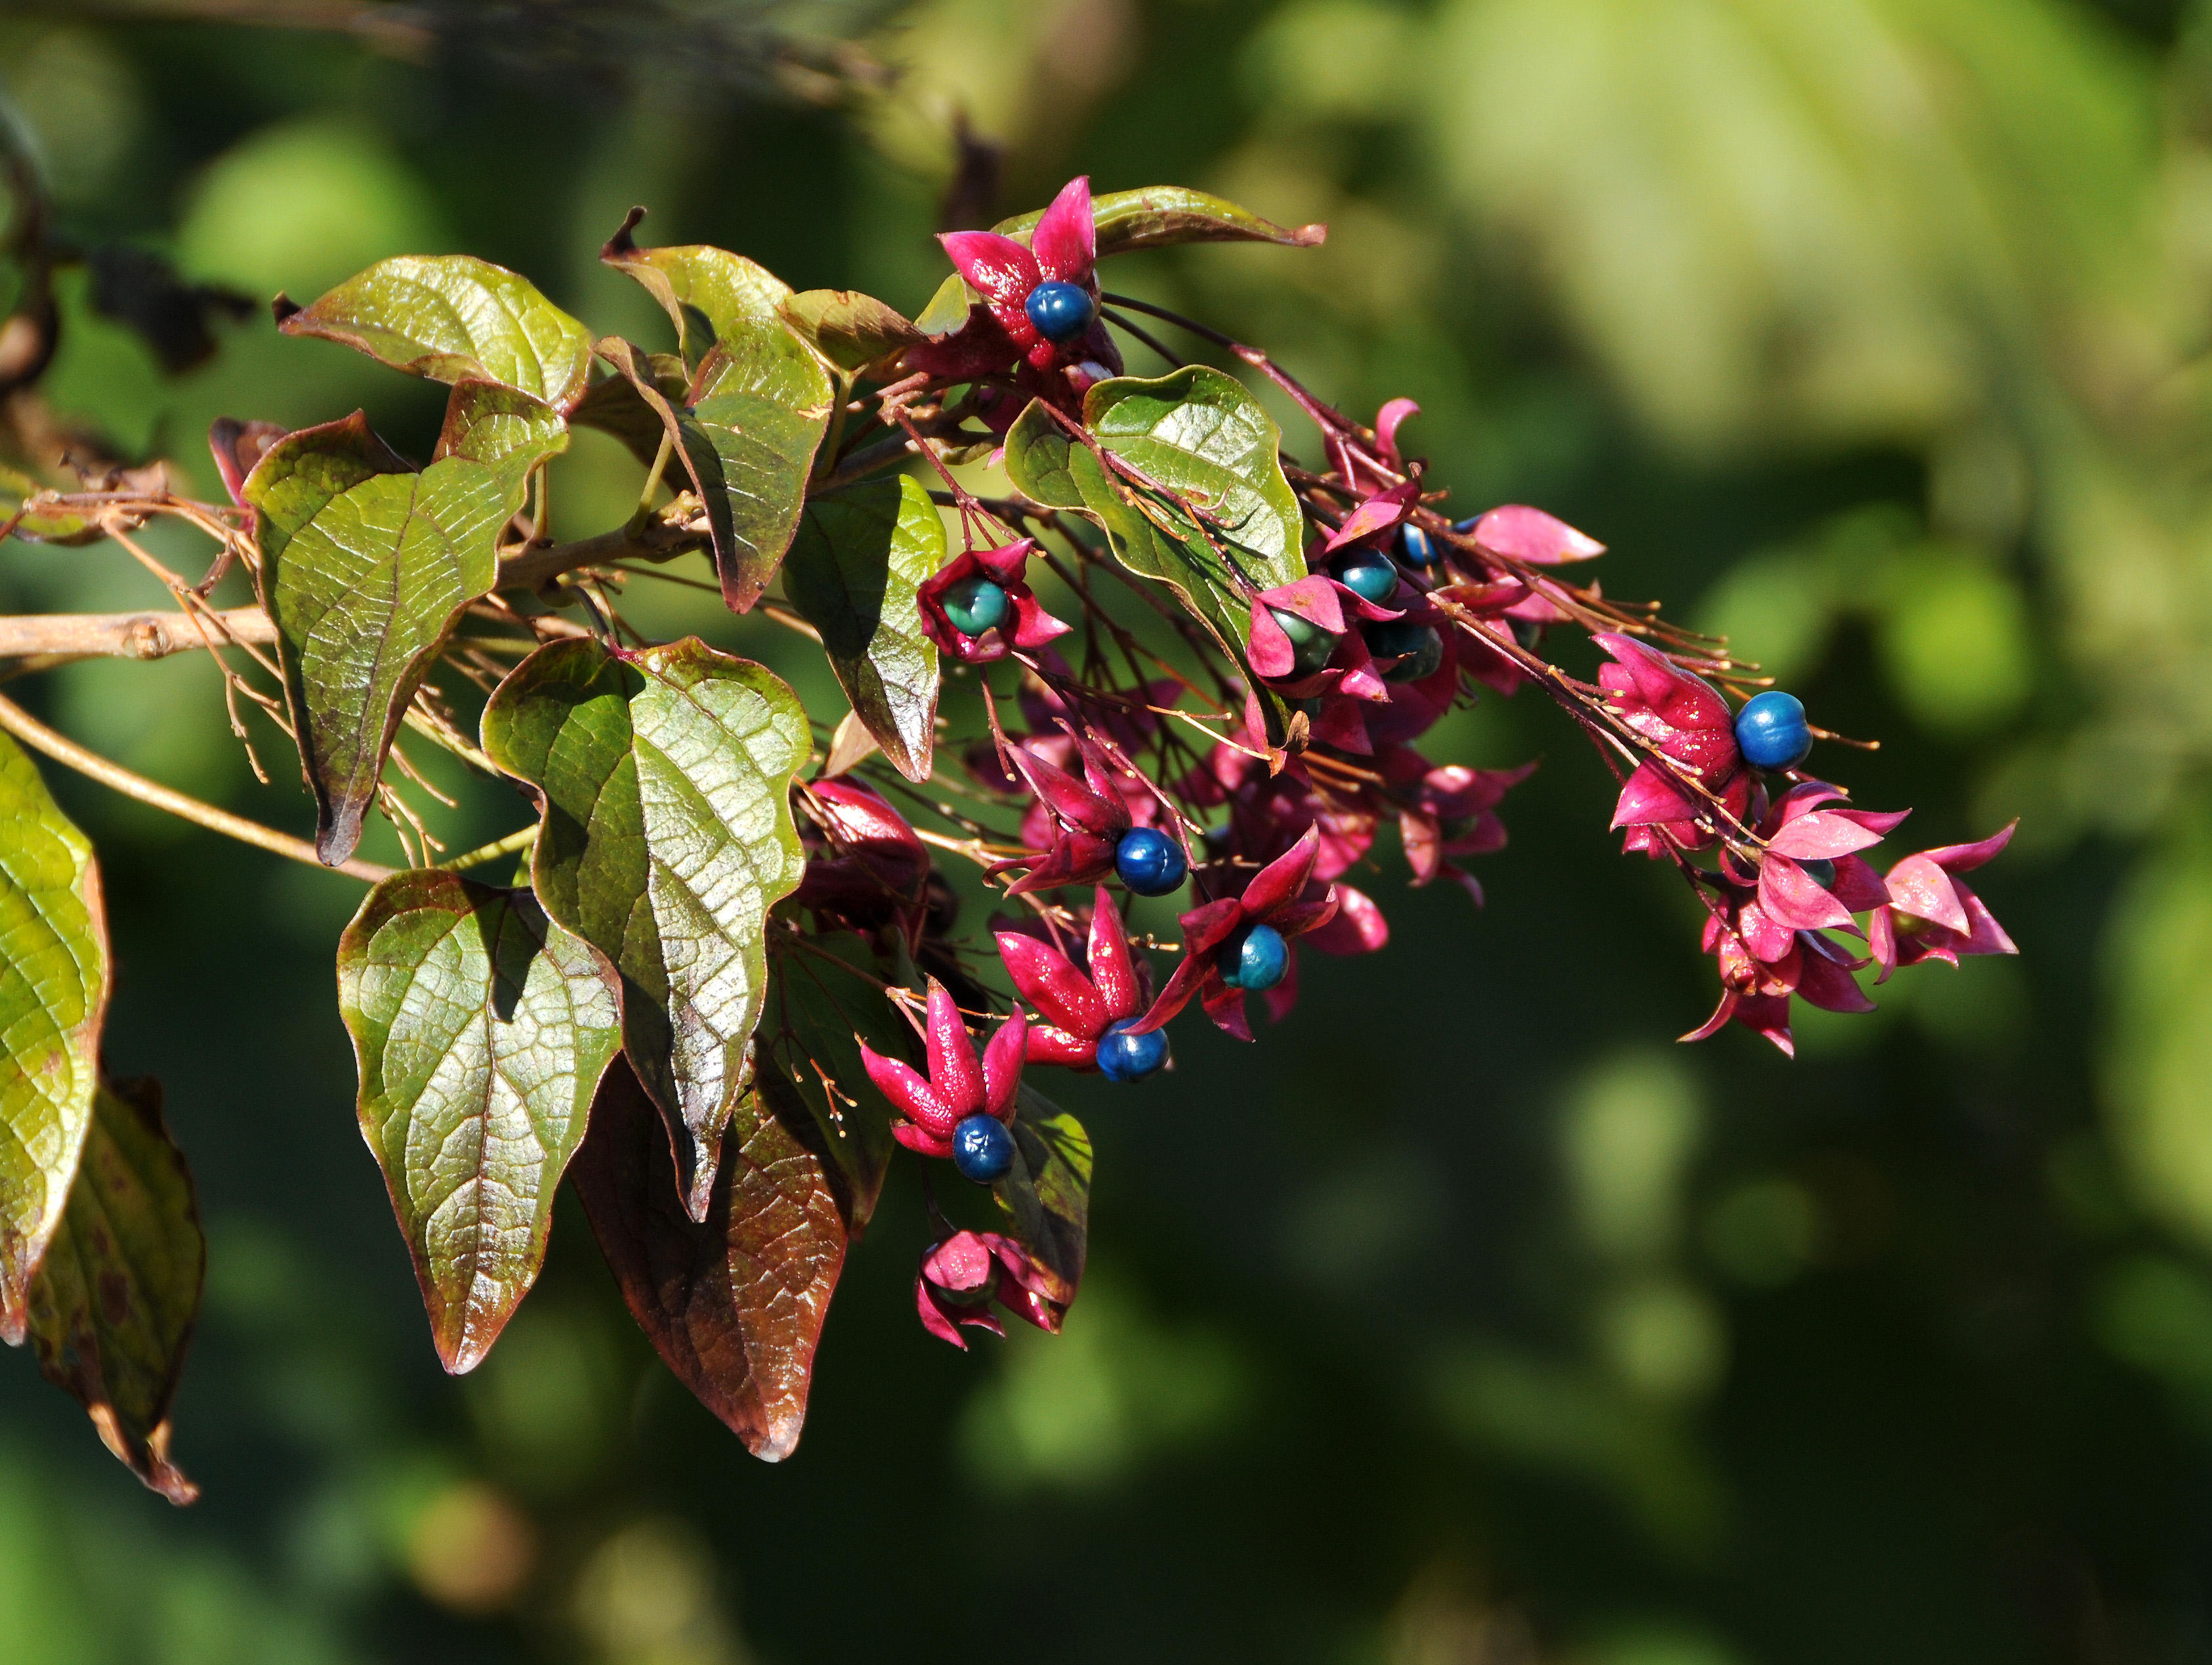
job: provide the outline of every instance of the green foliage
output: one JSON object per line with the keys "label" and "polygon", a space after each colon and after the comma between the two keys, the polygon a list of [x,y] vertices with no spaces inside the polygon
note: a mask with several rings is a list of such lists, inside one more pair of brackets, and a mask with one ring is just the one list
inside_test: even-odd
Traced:
{"label": "green foliage", "polygon": [[590,338],[584,326],[547,301],[526,279],[474,256],[407,257],[383,261],[281,319],[285,332],[340,342],[410,374],[449,383],[475,379],[495,381],[565,409],[584,392],[590,366]]}
{"label": "green foliage", "polygon": [[872,481],[809,502],[783,569],[784,587],[791,604],[821,633],[823,647],[851,704],[893,766],[916,782],[930,776],[939,688],[938,650],[923,632],[916,587],[946,562],[947,546],[944,525],[928,495],[910,477]]}
{"label": "green foliage", "polygon": [[146,1079],[100,1087],[62,1219],[29,1289],[28,1328],[44,1374],[84,1404],[107,1447],[149,1487],[179,1505],[195,1501],[198,1490],[169,1460],[169,1412],[201,1300],[206,1254],[191,1176],[163,1121],[159,1084]]}
{"label": "green foliage", "polygon": [[536,790],[544,824],[532,855],[532,884],[548,914],[607,956],[623,975],[624,1045],[640,1079],[668,1121],[684,1202],[694,1219],[705,1218],[726,1125],[750,1085],[751,1037],[765,998],[768,909],[798,884],[804,862],[787,798],[792,780],[811,750],[804,712],[787,686],[761,665],[710,650],[694,639],[617,658],[586,641],[556,642],[531,657],[502,683],[483,714],[484,750],[499,765]]}
{"label": "green foliage", "polygon": [[308,784],[318,802],[317,848],[327,863],[350,857],[407,705],[464,608],[490,590],[497,574],[497,537],[522,503],[528,471],[566,444],[566,429],[550,411],[534,416],[481,381],[459,384],[438,459],[416,474],[371,434],[362,414],[285,436],[267,453],[247,481],[244,496],[258,511],[261,604],[277,626],[279,659]]}
{"label": "green foliage", "polygon": [[[1327,227],[1317,224],[1287,229],[1220,197],[1186,187],[1158,186],[1104,194],[1093,199],[1097,255],[1101,257],[1184,244],[1253,241],[1299,247],[1316,246],[1325,240]],[[1025,243],[1042,214],[1037,210],[1000,222],[994,229]]]}
{"label": "green foliage", "polygon": [[538,1274],[550,1234],[556,1186],[584,1133],[593,1092],[621,1042],[620,981],[591,947],[546,918],[529,892],[501,890],[433,869],[398,873],[374,888],[337,948],[340,1008],[357,1048],[362,1133],[383,1169],[396,1215],[412,1253],[440,1357],[453,1373],[466,1372],[480,1362]]}
{"label": "green foliage", "polygon": [[100,1042],[112,976],[100,873],[88,841],[57,806],[33,764],[11,738],[0,735],[0,1333],[12,1346],[23,1340],[31,1279],[60,1225],[93,1112],[98,1078]]}
{"label": "green foliage", "polygon": [[1013,1167],[994,1188],[994,1197],[1012,1235],[1058,1279],[1057,1300],[1072,1301],[1080,1283],[1087,1254],[1090,1187],[1092,1166],[1092,1145],[1082,1124],[1024,1083],[1013,1128],[1017,1156]]}

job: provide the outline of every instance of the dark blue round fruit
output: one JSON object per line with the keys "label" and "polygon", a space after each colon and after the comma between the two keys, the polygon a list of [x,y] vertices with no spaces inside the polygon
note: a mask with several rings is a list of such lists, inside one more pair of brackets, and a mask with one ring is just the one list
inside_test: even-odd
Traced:
{"label": "dark blue round fruit", "polygon": [[952,1136],[952,1159],[957,1171],[967,1180],[981,1184],[990,1184],[1003,1177],[1012,1166],[1016,1147],[1008,1129],[994,1116],[980,1113],[963,1118],[956,1126]]}
{"label": "dark blue round fruit", "polygon": [[1462,536],[1471,534],[1482,517],[1476,515],[1452,523],[1452,531],[1456,534]]}
{"label": "dark blue round fruit", "polygon": [[949,621],[964,635],[974,638],[1004,623],[1011,609],[1011,599],[1006,589],[988,578],[976,574],[955,583],[941,592],[939,600]]}
{"label": "dark blue round fruit", "polygon": [[1267,609],[1291,643],[1293,652],[1293,673],[1310,676],[1326,665],[1339,638],[1300,614],[1272,606]]}
{"label": "dark blue round fruit", "polygon": [[1281,981],[1289,967],[1289,946],[1278,930],[1266,923],[1255,922],[1243,927],[1218,950],[1217,963],[1224,981],[1231,986],[1255,993],[1271,989]]}
{"label": "dark blue round fruit", "polygon": [[1792,695],[1771,689],[1751,698],[1735,716],[1735,731],[1737,744],[1746,759],[1757,767],[1767,769],[1788,769],[1802,762],[1812,748],[1813,738],[1802,702]]}
{"label": "dark blue round fruit", "polygon": [[1368,602],[1383,604],[1395,593],[1401,580],[1392,562],[1378,551],[1357,549],[1340,558],[1332,569],[1337,580]]}
{"label": "dark blue round fruit", "polygon": [[1157,896],[1169,894],[1183,884],[1188,861],[1182,848],[1172,839],[1155,829],[1136,827],[1121,835],[1115,849],[1115,871],[1129,889],[1140,896]]}
{"label": "dark blue round fruit", "polygon": [[1028,295],[1024,308],[1031,324],[1047,340],[1060,344],[1079,337],[1090,329],[1097,316],[1096,302],[1085,289],[1075,284],[1058,281],[1041,283]]}
{"label": "dark blue round fruit", "polygon": [[1832,889],[1835,879],[1835,863],[1831,859],[1799,859],[1798,865],[1823,889]]}
{"label": "dark blue round fruit", "polygon": [[1370,653],[1379,658],[1394,658],[1399,661],[1382,673],[1385,681],[1395,683],[1414,682],[1436,672],[1443,661],[1443,638],[1434,627],[1406,618],[1376,623],[1365,626],[1364,639]]}
{"label": "dark blue round fruit", "polygon": [[1425,568],[1435,563],[1436,553],[1433,540],[1424,528],[1407,521],[1400,526],[1398,537],[1398,551],[1401,559],[1415,567]]}
{"label": "dark blue round fruit", "polygon": [[1134,1036],[1127,1032],[1136,1019],[1121,1019],[1110,1025],[1097,1042],[1096,1054],[1098,1071],[1109,1080],[1125,1083],[1139,1081],[1160,1071],[1170,1060],[1169,1041],[1163,1030]]}

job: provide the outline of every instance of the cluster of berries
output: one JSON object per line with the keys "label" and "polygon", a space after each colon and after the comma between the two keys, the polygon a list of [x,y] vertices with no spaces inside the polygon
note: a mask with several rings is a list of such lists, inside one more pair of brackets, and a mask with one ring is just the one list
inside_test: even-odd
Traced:
{"label": "cluster of berries", "polygon": [[[1452,520],[1398,437],[1417,406],[1395,399],[1363,425],[1322,404],[1256,350],[1237,347],[1316,422],[1328,468],[1290,473],[1310,534],[1304,577],[1243,593],[1249,625],[1241,654],[1224,659],[1218,630],[1182,629],[1194,663],[1141,683],[1128,636],[1084,586],[1068,587],[1079,622],[1053,617],[1027,581],[1041,536],[1059,537],[1076,566],[1105,558],[1059,515],[1023,501],[983,503],[944,477],[970,534],[967,548],[919,588],[923,626],[945,657],[972,666],[1015,660],[1024,726],[1010,733],[991,703],[991,738],[959,760],[980,811],[1022,805],[1020,829],[988,869],[1027,915],[994,930],[1013,1004],[978,1056],[963,1010],[988,1017],[994,998],[943,951],[929,984],[923,1021],[928,1073],[868,1049],[866,1071],[899,1112],[898,1139],[981,1185],[1000,1182],[1017,1161],[1016,1111],[1024,1065],[1054,1065],[1135,1083],[1170,1065],[1165,1028],[1194,999],[1219,1029],[1249,1041],[1249,995],[1279,1022],[1297,1000],[1297,947],[1363,955],[1388,943],[1382,911],[1345,878],[1394,823],[1416,886],[1446,875],[1482,900],[1467,860],[1503,847],[1498,803],[1530,770],[1432,763],[1416,744],[1455,705],[1533,683],[1579,722],[1622,783],[1613,821],[1629,850],[1674,864],[1701,899],[1723,991],[1719,1009],[1689,1040],[1737,1021],[1790,1051],[1790,999],[1843,1012],[1870,1006],[1852,973],[2014,949],[1960,875],[1992,857],[2010,835],[1908,856],[1881,875],[1861,855],[1905,817],[1850,808],[1843,790],[1800,773],[1818,738],[1802,704],[1712,641],[1571,581],[1567,569],[1604,552],[1599,543],[1540,510],[1513,504]],[[978,300],[959,329],[908,349],[901,365],[939,398],[965,386],[969,408],[1000,435],[1032,398],[1079,419],[1085,391],[1121,369],[1095,276],[1087,181],[1065,189],[1024,243],[994,233],[948,234],[944,243]],[[1048,1328],[1058,1317],[1007,1239],[947,1230],[926,1258],[916,1301],[931,1331],[954,1341],[998,1303]],[[1174,968],[1157,993],[1106,881],[1146,898],[1193,886]],[[879,798],[837,836],[921,903],[927,851]],[[1593,682],[1577,678],[1541,651],[1563,626],[1605,653]]]}

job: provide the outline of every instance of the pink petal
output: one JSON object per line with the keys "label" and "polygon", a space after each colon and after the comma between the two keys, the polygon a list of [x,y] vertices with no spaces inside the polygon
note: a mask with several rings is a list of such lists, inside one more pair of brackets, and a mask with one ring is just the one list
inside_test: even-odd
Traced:
{"label": "pink petal", "polygon": [[1339,599],[1339,586],[1322,574],[1313,574],[1260,593],[1255,603],[1298,615],[1334,636],[1345,634],[1346,626]]}
{"label": "pink petal", "polygon": [[1018,1005],[988,1042],[981,1063],[985,1085],[982,1109],[1002,1121],[1012,1120],[1026,1048],[1027,1018]]}
{"label": "pink petal", "polygon": [[1299,995],[1298,957],[1294,951],[1289,957],[1284,976],[1274,987],[1264,992],[1262,1000],[1273,1024],[1286,1021],[1296,1008]]}
{"label": "pink petal", "polygon": [[1736,990],[1724,990],[1714,1012],[1699,1027],[1679,1037],[1679,1042],[1686,1043],[1701,1041],[1717,1034],[1732,1018],[1740,999]]}
{"label": "pink petal", "polygon": [[1375,427],[1379,448],[1384,460],[1395,465],[1400,463],[1401,456],[1396,438],[1397,431],[1404,421],[1419,413],[1420,407],[1411,398],[1399,398],[1386,403],[1378,412]]}
{"label": "pink petal", "polygon": [[1042,279],[1032,252],[1012,240],[992,232],[967,231],[939,234],[939,240],[971,288],[981,297],[995,319],[1017,344],[1025,349],[1040,339],[1024,307],[1028,295]]}
{"label": "pink petal", "polygon": [[957,1119],[940,1100],[928,1082],[904,1061],[878,1054],[863,1042],[860,1048],[863,1065],[872,1081],[891,1103],[915,1123],[939,1134],[948,1134]]}
{"label": "pink petal", "polygon": [[1329,553],[1399,525],[1408,518],[1409,507],[1419,493],[1419,481],[1409,481],[1364,500],[1323,544],[1324,553]]}
{"label": "pink petal", "polygon": [[1061,823],[1103,839],[1116,839],[1131,827],[1132,818],[1127,807],[1117,796],[1109,800],[1042,757],[1032,749],[1018,746],[1011,749],[1014,767]]}
{"label": "pink petal", "polygon": [[1760,908],[1777,922],[1802,931],[1851,924],[1851,915],[1835,896],[1814,881],[1804,869],[1788,858],[1771,854],[1760,865],[1758,894]]}
{"label": "pink petal", "polygon": [[1000,953],[1015,987],[1048,1024],[1081,1036],[1096,1036],[1109,1020],[1100,991],[1065,957],[1048,945],[1025,934],[1008,932],[994,934]]}
{"label": "pink petal", "polygon": [[[1662,714],[1679,696],[1678,679],[1686,674],[1656,651],[1632,637],[1613,632],[1595,633],[1591,639],[1613,658],[1628,678],[1626,686],[1641,702]],[[1626,692],[1614,679],[1601,675],[1601,684],[1611,691]]]}
{"label": "pink petal", "polygon": [[1265,678],[1287,678],[1295,668],[1296,653],[1288,637],[1263,601],[1255,599],[1252,602],[1249,655],[1254,674]]}
{"label": "pink petal", "polygon": [[1101,884],[1097,889],[1089,933],[1088,955],[1091,982],[1102,1003],[1107,1022],[1134,1016],[1142,1002],[1142,986],[1129,949],[1124,924],[1109,892]]}
{"label": "pink petal", "polygon": [[1378,906],[1364,893],[1351,886],[1340,884],[1332,887],[1338,905],[1333,918],[1302,933],[1301,942],[1323,952],[1340,957],[1379,951],[1389,939],[1389,924]]}
{"label": "pink petal", "polygon": [[1846,812],[1818,810],[1788,821],[1767,842],[1771,852],[1799,860],[1832,859],[1851,854],[1881,842],[1882,833],[1868,829]]}
{"label": "pink petal", "polygon": [[930,1066],[930,1082],[940,1103],[957,1118],[980,1111],[984,1106],[984,1079],[976,1060],[973,1042],[954,1000],[935,978],[929,979],[925,1036]]}
{"label": "pink petal", "polygon": [[1611,825],[1612,829],[1693,821],[1702,808],[1664,767],[1648,758],[1632,773],[1618,798]]}
{"label": "pink petal", "polygon": [[1082,284],[1090,279],[1095,264],[1095,223],[1088,176],[1079,176],[1067,182],[1042,216],[1030,237],[1030,248],[1043,278]]}
{"label": "pink petal", "polygon": [[1026,1060],[1029,1063],[1088,1069],[1095,1064],[1095,1042],[1048,1024],[1030,1024],[1026,1030]]}
{"label": "pink petal", "polygon": [[928,1132],[916,1121],[894,1120],[890,1129],[896,1142],[922,1156],[939,1159],[949,1158],[953,1151],[949,1133],[940,1136]]}
{"label": "pink petal", "polygon": [[1893,909],[1886,904],[1875,908],[1870,915],[1868,929],[1868,941],[1872,958],[1880,969],[1875,980],[1878,984],[1887,981],[1899,967],[1899,947]]}
{"label": "pink petal", "polygon": [[1545,564],[1590,558],[1603,553],[1606,546],[1540,509],[1510,504],[1484,513],[1473,530],[1473,537],[1480,548],[1497,555]]}
{"label": "pink petal", "polygon": [[1254,1039],[1246,1012],[1243,990],[1228,985],[1216,972],[1201,996],[1202,1009],[1217,1027],[1234,1038],[1249,1042]]}
{"label": "pink petal", "polygon": [[1745,995],[1739,1000],[1734,1016],[1736,1022],[1764,1036],[1787,1056],[1794,1057],[1794,1044],[1789,1025],[1789,997]]}
{"label": "pink petal", "polygon": [[1027,560],[1035,550],[1035,539],[1024,537],[1012,543],[987,550],[967,551],[965,558],[969,559],[994,581],[1004,586],[1022,582]]}
{"label": "pink petal", "polygon": [[1889,899],[1900,909],[1964,934],[1970,928],[1967,915],[1948,873],[1926,854],[1909,855],[1891,868],[1885,881]]}
{"label": "pink petal", "polygon": [[1073,626],[1044,611],[1025,585],[1018,591],[1009,590],[1014,620],[1012,633],[1013,646],[1032,650],[1070,632]]}
{"label": "pink petal", "polygon": [[1318,856],[1319,836],[1317,829],[1310,826],[1289,851],[1262,869],[1246,886],[1242,896],[1243,908],[1249,917],[1264,920],[1304,890]]}
{"label": "pink petal", "polygon": [[1836,860],[1835,878],[1830,891],[1848,908],[1855,914],[1887,905],[1890,897],[1878,872],[1867,862],[1858,856],[1847,856]]}
{"label": "pink petal", "polygon": [[915,1285],[915,1302],[920,1320],[927,1333],[963,1351],[968,1346],[957,1325],[940,1308],[926,1279],[918,1276]]}
{"label": "pink petal", "polygon": [[1966,942],[1960,945],[1960,951],[1968,954],[2017,954],[2019,950],[1978,896],[1961,883],[1954,886],[1966,907],[1971,925]]}
{"label": "pink petal", "polygon": [[2018,823],[2016,817],[1998,832],[1976,842],[1941,848],[1923,853],[1927,858],[1950,872],[1971,872],[1992,859],[2008,846]]}
{"label": "pink petal", "polygon": [[1832,956],[1833,951],[1819,937],[1809,935],[1796,992],[1811,1004],[1828,1011],[1852,1013],[1873,1011],[1875,1005],[1856,984],[1849,969]]}

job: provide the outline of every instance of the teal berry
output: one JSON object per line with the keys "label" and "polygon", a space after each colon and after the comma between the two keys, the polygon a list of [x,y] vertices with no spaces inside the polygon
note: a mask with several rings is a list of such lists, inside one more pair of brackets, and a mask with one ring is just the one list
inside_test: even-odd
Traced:
{"label": "teal berry", "polygon": [[1378,605],[1386,602],[1395,594],[1400,580],[1391,562],[1378,551],[1356,549],[1340,559],[1332,571],[1336,580],[1364,599]]}
{"label": "teal berry", "polygon": [[1011,599],[1005,587],[978,574],[956,582],[941,592],[939,600],[948,620],[963,635],[975,638],[1005,623],[1011,609]]}
{"label": "teal berry", "polygon": [[990,1184],[1003,1177],[1012,1166],[1016,1146],[1006,1126],[990,1115],[980,1113],[963,1117],[955,1127],[952,1137],[952,1161],[962,1176],[978,1184]]}
{"label": "teal berry", "polygon": [[1255,993],[1273,988],[1282,981],[1289,967],[1289,947],[1279,932],[1266,923],[1255,922],[1243,927],[1218,950],[1216,962],[1224,981],[1232,987]]}
{"label": "teal berry", "polygon": [[1398,538],[1399,556],[1408,564],[1419,568],[1426,568],[1435,563],[1436,553],[1433,541],[1425,530],[1410,521],[1400,526]]}
{"label": "teal berry", "polygon": [[1109,1080],[1128,1084],[1146,1079],[1166,1066],[1170,1054],[1168,1038],[1162,1030],[1135,1036],[1127,1032],[1137,1020],[1133,1018],[1119,1020],[1109,1025],[1096,1043],[1096,1060],[1099,1072]]}
{"label": "teal berry", "polygon": [[1041,283],[1030,292],[1024,307],[1030,323],[1048,340],[1060,344],[1075,339],[1089,331],[1097,316],[1096,302],[1085,289],[1073,283],[1054,281]]}
{"label": "teal berry", "polygon": [[1814,739],[1801,702],[1788,693],[1771,689],[1751,698],[1736,715],[1734,732],[1740,750],[1747,762],[1762,769],[1783,770],[1795,768],[1810,751]]}
{"label": "teal berry", "polygon": [[1378,623],[1366,626],[1364,636],[1370,653],[1379,658],[1395,658],[1399,662],[1382,672],[1383,680],[1393,683],[1415,682],[1437,671],[1443,659],[1443,638],[1435,628],[1407,618]]}
{"label": "teal berry", "polygon": [[1132,891],[1142,896],[1157,896],[1170,894],[1182,884],[1188,871],[1188,860],[1181,846],[1164,834],[1154,829],[1139,827],[1124,833],[1117,842],[1114,857],[1116,873]]}
{"label": "teal berry", "polygon": [[1830,859],[1801,859],[1798,864],[1816,884],[1825,890],[1832,889],[1836,876],[1834,861]]}
{"label": "teal berry", "polygon": [[1299,614],[1270,606],[1269,612],[1287,637],[1293,650],[1293,674],[1310,675],[1326,666],[1339,638]]}

